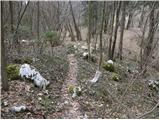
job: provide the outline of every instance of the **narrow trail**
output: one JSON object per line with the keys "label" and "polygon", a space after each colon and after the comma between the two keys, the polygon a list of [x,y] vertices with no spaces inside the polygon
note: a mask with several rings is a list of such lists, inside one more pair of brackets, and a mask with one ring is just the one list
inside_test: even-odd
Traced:
{"label": "narrow trail", "polygon": [[77,84],[77,78],[76,80],[77,74],[77,62],[74,56],[74,54],[70,54],[69,56],[68,54],[69,66],[69,70],[68,75],[62,87],[62,96],[61,94],[63,105],[64,103],[64,107],[63,112],[61,117],[63,117],[63,119],[71,119],[82,118],[83,115],[82,114],[80,109],[80,105],[77,99],[76,101],[76,98],[72,98],[71,94],[68,93],[68,86],[71,85],[76,86]]}

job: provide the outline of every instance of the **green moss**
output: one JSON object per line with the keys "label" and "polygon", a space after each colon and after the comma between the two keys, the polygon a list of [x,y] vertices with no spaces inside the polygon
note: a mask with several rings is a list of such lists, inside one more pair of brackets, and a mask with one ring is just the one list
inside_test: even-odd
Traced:
{"label": "green moss", "polygon": [[15,64],[9,64],[6,68],[7,75],[9,79],[13,80],[18,79],[20,78],[19,73],[19,67]]}
{"label": "green moss", "polygon": [[117,81],[121,80],[120,79],[120,76],[118,74],[114,73],[113,75],[112,73],[112,80]]}
{"label": "green moss", "polygon": [[113,72],[115,71],[114,65],[109,63],[104,63],[103,66],[104,69],[108,71]]}

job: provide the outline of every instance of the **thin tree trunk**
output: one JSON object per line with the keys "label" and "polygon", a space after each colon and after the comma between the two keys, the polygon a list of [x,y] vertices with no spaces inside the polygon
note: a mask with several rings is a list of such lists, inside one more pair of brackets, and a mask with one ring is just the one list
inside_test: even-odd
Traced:
{"label": "thin tree trunk", "polygon": [[14,30],[13,25],[13,6],[12,1],[9,1],[10,11],[10,13],[11,17],[10,15],[11,28],[11,32],[13,35]]}
{"label": "thin tree trunk", "polygon": [[92,5],[91,1],[89,1],[88,14],[88,36],[87,37],[89,38],[87,38],[88,52],[88,60],[90,60],[91,53],[90,52],[90,47],[91,33],[91,26],[92,12]]}
{"label": "thin tree trunk", "polygon": [[[149,7],[152,7],[151,10],[149,17],[149,29],[148,38],[147,36],[148,40],[147,45],[144,50],[144,54],[143,52],[144,55],[143,56],[145,62],[147,60],[149,55],[150,55],[152,47],[153,41],[155,30],[154,26],[155,28],[154,15],[155,7],[154,9],[155,3],[153,3],[152,6]],[[148,63],[144,64],[145,65]]]}
{"label": "thin tree trunk", "polygon": [[140,18],[138,27],[142,27],[141,26],[144,20],[144,5],[143,5]]}
{"label": "thin tree trunk", "polygon": [[4,21],[3,17],[4,13],[3,9],[4,5],[3,7],[4,3],[4,2],[1,1],[1,57],[2,55],[1,60],[1,71],[2,85],[2,89],[6,90],[5,91],[9,90],[8,79],[7,80],[6,69],[6,61],[5,50],[4,35]]}
{"label": "thin tree trunk", "polygon": [[121,5],[121,1],[119,1],[116,11],[115,15],[116,13],[116,18],[114,19],[116,19],[114,33],[114,38],[112,48],[111,59],[115,58],[114,57],[114,54],[116,42],[117,37],[118,23],[120,10]]}
{"label": "thin tree trunk", "polygon": [[103,2],[102,15],[101,27],[100,32],[100,57],[98,66],[98,70],[102,69],[101,68],[102,61],[103,57],[102,42],[103,26],[104,22],[105,10],[105,1]]}
{"label": "thin tree trunk", "polygon": [[82,40],[80,31],[76,23],[76,22],[73,11],[71,1],[69,1],[70,8],[73,21],[76,33],[77,37],[77,40],[80,41]]}
{"label": "thin tree trunk", "polygon": [[122,60],[122,56],[123,42],[123,36],[124,32],[125,20],[125,1],[122,1],[122,14],[121,23],[120,36],[119,49],[118,56],[120,59],[121,60]]}
{"label": "thin tree trunk", "polygon": [[109,43],[108,56],[108,58],[111,59],[111,54],[112,40],[113,30],[114,26],[113,28],[114,22],[114,16],[115,8],[115,4],[112,6],[114,6],[112,10],[112,14],[110,22],[110,30],[111,28],[110,32]]}

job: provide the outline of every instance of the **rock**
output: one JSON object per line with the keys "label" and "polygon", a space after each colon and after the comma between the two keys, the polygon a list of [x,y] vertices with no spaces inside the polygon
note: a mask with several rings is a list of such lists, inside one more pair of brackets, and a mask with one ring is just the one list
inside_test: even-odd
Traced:
{"label": "rock", "polygon": [[23,112],[27,110],[27,107],[24,105],[20,105],[22,106],[14,106],[10,108],[11,112]]}
{"label": "rock", "polygon": [[38,97],[38,100],[41,101],[43,99],[40,97]]}
{"label": "rock", "polygon": [[83,50],[87,50],[89,48],[87,46],[83,46],[81,47]]}
{"label": "rock", "polygon": [[5,107],[8,106],[8,101],[4,101],[3,103],[2,101],[2,105]]}
{"label": "rock", "polygon": [[36,70],[33,66],[32,68],[29,64],[23,64],[20,69],[19,72],[20,76],[23,78],[27,78],[33,80],[35,85],[36,86],[40,88],[43,88],[45,91],[46,87],[47,86],[51,83],[50,82],[46,80],[46,79],[42,77],[40,73],[37,71]]}
{"label": "rock", "polygon": [[108,60],[107,63],[112,64],[113,64],[113,61],[112,60]]}
{"label": "rock", "polygon": [[158,91],[159,87],[159,80],[149,80],[148,86],[152,89],[153,89],[157,91]]}
{"label": "rock", "polygon": [[97,82],[101,74],[101,72],[97,70],[95,75],[93,79],[91,80],[89,81],[93,83]]}

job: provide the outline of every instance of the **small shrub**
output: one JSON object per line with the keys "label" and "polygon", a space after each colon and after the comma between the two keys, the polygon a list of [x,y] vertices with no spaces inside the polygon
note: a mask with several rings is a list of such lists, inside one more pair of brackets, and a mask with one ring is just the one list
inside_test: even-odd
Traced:
{"label": "small shrub", "polygon": [[73,85],[69,85],[68,90],[69,93],[73,94],[74,92],[74,86]]}
{"label": "small shrub", "polygon": [[19,79],[20,78],[19,73],[19,67],[15,64],[9,64],[6,68],[8,78],[12,80]]}
{"label": "small shrub", "polygon": [[114,65],[109,63],[104,63],[103,68],[108,71],[113,72],[115,71]]}
{"label": "small shrub", "polygon": [[112,80],[117,81],[121,80],[120,79],[120,76],[118,74],[114,73],[112,76]]}
{"label": "small shrub", "polygon": [[59,38],[60,36],[58,32],[54,31],[47,31],[49,32],[45,32],[43,36],[48,42],[49,40],[49,42],[52,48],[53,47],[60,45],[60,41]]}

